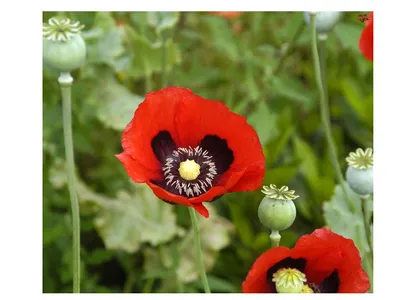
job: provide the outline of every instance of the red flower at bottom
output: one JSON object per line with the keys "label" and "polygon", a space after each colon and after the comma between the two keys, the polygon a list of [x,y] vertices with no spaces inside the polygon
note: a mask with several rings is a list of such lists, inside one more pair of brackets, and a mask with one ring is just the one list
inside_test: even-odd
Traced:
{"label": "red flower at bottom", "polygon": [[243,283],[242,287],[243,293],[276,293],[276,289],[275,284],[272,279],[274,274],[279,270],[285,268],[293,268],[305,274],[307,280],[306,284],[315,292],[320,293],[364,293],[368,291],[370,287],[369,279],[366,273],[363,269],[359,252],[352,240],[343,237],[332,232],[330,229],[323,228],[315,230],[312,234],[302,236],[297,242],[294,248],[290,249],[285,247],[275,247],[265,252],[256,260]]}
{"label": "red flower at bottom", "polygon": [[256,132],[247,122],[245,118],[230,111],[227,106],[220,102],[205,99],[192,93],[189,89],[176,87],[169,87],[147,94],[145,99],[136,110],[133,119],[127,126],[122,136],[122,146],[124,151],[116,157],[121,161],[132,180],[138,183],[144,183],[148,184],[156,196],[167,202],[193,207],[203,216],[208,217],[208,211],[202,203],[214,200],[226,193],[233,192],[254,190],[260,187],[264,176],[265,166],[265,160],[260,142]]}
{"label": "red flower at bottom", "polygon": [[364,23],[366,23],[366,25],[361,34],[359,42],[359,46],[360,50],[366,59],[373,61],[373,12],[371,12],[368,17],[368,20]]}

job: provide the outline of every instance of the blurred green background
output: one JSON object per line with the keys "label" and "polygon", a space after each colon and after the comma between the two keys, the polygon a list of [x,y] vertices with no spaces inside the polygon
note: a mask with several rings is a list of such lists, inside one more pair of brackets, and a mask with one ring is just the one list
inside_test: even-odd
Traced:
{"label": "blurred green background", "polygon": [[[44,12],[43,22],[54,16],[66,16],[85,24],[83,35],[88,47],[87,63],[72,74],[74,80],[72,100],[75,156],[78,180],[78,193],[81,205],[82,292],[202,292],[202,286],[196,266],[193,238],[187,207],[169,205],[157,199],[147,186],[132,183],[121,164],[114,155],[121,152],[121,134],[146,92],[163,87],[163,57],[165,57],[166,85],[176,85],[189,88],[198,95],[224,102],[235,112],[246,116],[258,133],[265,152],[267,164],[264,184],[287,185],[300,196],[296,201],[298,215],[292,227],[282,233],[281,245],[291,247],[301,235],[327,225],[340,234],[354,238],[362,254],[366,255],[360,209],[349,211],[340,194],[329,158],[321,122],[311,54],[311,30],[304,22],[303,12],[246,12],[232,19],[202,12],[169,13],[141,12]],[[346,12],[330,34],[326,43],[327,77],[332,125],[342,170],[346,168],[345,157],[358,147],[373,147],[373,64],[364,59],[358,48],[358,40],[364,25],[357,19],[359,12]],[[72,292],[72,234],[69,198],[65,172],[61,98],[57,79],[58,73],[43,66],[43,292]],[[257,219],[257,208],[264,194],[256,192],[228,194],[208,206],[211,218],[200,218],[203,253],[212,292],[241,292],[241,284],[255,259],[270,247],[269,232]],[[287,47],[294,36],[298,36],[294,47]]]}

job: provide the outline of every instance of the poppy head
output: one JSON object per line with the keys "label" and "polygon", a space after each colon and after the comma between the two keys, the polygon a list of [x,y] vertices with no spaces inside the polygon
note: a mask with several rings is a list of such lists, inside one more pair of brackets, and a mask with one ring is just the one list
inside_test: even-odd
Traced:
{"label": "poppy head", "polygon": [[370,287],[369,279],[366,273],[362,268],[362,264],[359,252],[352,240],[343,237],[332,232],[329,228],[316,229],[312,234],[302,236],[297,242],[294,248],[290,249],[285,247],[275,247],[265,252],[256,260],[242,285],[242,289],[244,293],[267,293],[286,292],[285,288],[295,288],[290,292],[305,293],[364,293],[368,291]]}
{"label": "poppy head", "polygon": [[368,15],[368,19],[365,22],[366,25],[361,34],[359,42],[359,48],[361,52],[367,60],[373,61],[373,12],[372,12]]}
{"label": "poppy head", "polygon": [[230,111],[227,106],[217,101],[208,100],[194,94],[189,89],[177,87],[169,87],[157,91],[148,93],[145,99],[136,110],[133,118],[124,131],[122,137],[122,146],[124,151],[116,156],[123,164],[128,174],[134,182],[148,184],[159,199],[171,203],[194,207],[203,216],[208,217],[208,212],[202,203],[214,200],[226,193],[233,192],[255,190],[261,186],[265,170],[265,160],[259,139],[254,129],[247,123],[245,118]]}

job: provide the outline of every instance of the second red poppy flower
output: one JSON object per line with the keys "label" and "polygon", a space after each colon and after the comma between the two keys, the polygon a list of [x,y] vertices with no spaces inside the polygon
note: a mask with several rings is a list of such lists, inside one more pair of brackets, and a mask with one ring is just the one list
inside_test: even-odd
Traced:
{"label": "second red poppy flower", "polygon": [[265,160],[259,139],[254,129],[247,123],[245,118],[230,111],[227,106],[220,102],[205,99],[192,93],[188,88],[170,87],[146,94],[145,100],[138,107],[131,122],[127,126],[122,136],[122,146],[124,151],[116,157],[121,161],[132,180],[138,183],[146,183],[150,186],[157,197],[167,202],[193,207],[203,216],[208,217],[208,211],[201,202],[211,201],[228,192],[234,192],[255,190],[261,186],[265,170]]}

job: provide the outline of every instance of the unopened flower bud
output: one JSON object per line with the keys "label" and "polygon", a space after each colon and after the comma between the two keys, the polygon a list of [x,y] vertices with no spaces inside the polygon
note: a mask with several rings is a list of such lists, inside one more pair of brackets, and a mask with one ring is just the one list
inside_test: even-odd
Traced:
{"label": "unopened flower bud", "polygon": [[351,152],[346,159],[349,165],[346,174],[346,178],[349,185],[352,190],[359,195],[364,196],[371,194],[373,191],[373,152],[371,148],[367,148],[364,152],[362,149],[358,148],[355,152]]}
{"label": "unopened flower bud", "polygon": [[[339,20],[341,16],[341,12],[331,12],[328,11],[324,12],[317,12],[316,15],[316,31],[319,33],[325,33],[331,31],[335,25]],[[310,12],[304,12],[304,18],[307,24],[310,24],[311,22]]]}
{"label": "unopened flower bud", "polygon": [[295,191],[289,190],[287,186],[283,186],[282,188],[278,189],[275,185],[271,184],[270,186],[264,186],[262,192],[266,195],[261,202],[258,209],[258,216],[261,223],[265,226],[273,230],[281,231],[286,229],[292,225],[296,217],[296,208],[292,200],[298,198],[298,195],[294,195]]}
{"label": "unopened flower bud", "polygon": [[86,54],[86,46],[85,42],[81,36],[80,32],[84,26],[79,24],[79,22],[73,22],[67,18],[59,20],[55,18],[51,18],[47,23],[43,24],[43,59],[46,65],[61,72],[69,72],[80,67],[85,62]]}

